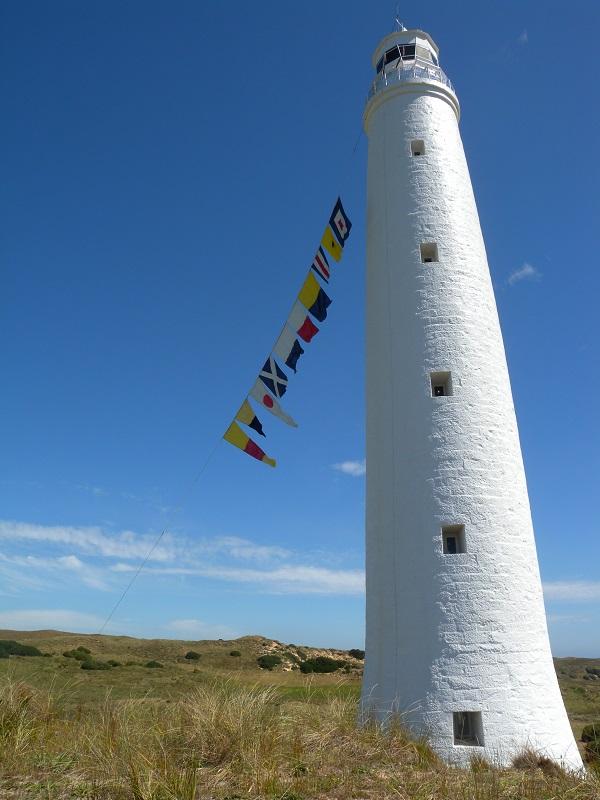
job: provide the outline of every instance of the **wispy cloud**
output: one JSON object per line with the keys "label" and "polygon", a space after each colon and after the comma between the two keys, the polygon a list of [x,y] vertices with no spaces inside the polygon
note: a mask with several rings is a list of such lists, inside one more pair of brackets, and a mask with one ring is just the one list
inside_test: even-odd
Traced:
{"label": "wispy cloud", "polygon": [[164,628],[172,634],[176,634],[178,638],[201,639],[215,639],[219,638],[228,639],[238,638],[238,633],[227,627],[222,625],[207,623],[201,620],[192,618],[193,619],[178,619],[172,620]]}
{"label": "wispy cloud", "polygon": [[[168,534],[151,555],[143,573],[166,576],[184,576],[255,585],[258,591],[306,594],[361,594],[364,590],[364,575],[362,570],[336,568],[326,552],[297,552],[277,545],[260,543],[232,535],[200,539]],[[26,587],[49,591],[65,580],[64,573],[68,573],[85,586],[96,589],[110,589],[119,583],[119,573],[133,572],[147,555],[154,540],[153,536],[141,535],[131,531],[112,533],[97,527],[48,526],[11,521],[0,521],[0,541],[4,542],[7,553],[0,552],[0,572],[4,577],[4,593],[12,595],[22,593]]]}
{"label": "wispy cloud", "polygon": [[528,33],[526,29],[523,29],[519,36],[518,36],[516,41],[518,45],[524,46],[528,44]]}
{"label": "wispy cloud", "polygon": [[237,559],[264,561],[287,558],[291,555],[291,551],[278,546],[260,545],[239,537],[228,536],[226,537],[218,537],[207,544],[205,549],[224,552]]}
{"label": "wispy cloud", "polygon": [[354,477],[359,477],[365,475],[366,471],[366,460],[349,460],[333,464],[332,468],[347,475]]}
{"label": "wispy cloud", "polygon": [[[360,570],[336,570],[315,566],[284,565],[271,569],[251,569],[221,566],[189,566],[155,567],[149,568],[144,572],[156,575],[195,576],[232,582],[253,584],[260,590],[276,593],[327,594],[358,595],[364,593],[364,572]],[[130,564],[121,563],[114,566],[116,572],[132,572],[136,568]]]}
{"label": "wispy cloud", "polygon": [[[110,535],[98,527],[49,526],[13,521],[0,521],[0,539],[12,542],[19,541],[43,542],[51,544],[68,545],[77,549],[81,552],[99,556],[132,559],[143,559],[151,547],[154,537],[135,533],[131,531],[124,531]],[[168,546],[168,536],[153,552],[150,557],[152,561],[170,561],[175,555],[173,548]]]}
{"label": "wispy cloud", "polygon": [[536,281],[541,279],[542,274],[539,270],[529,263],[525,262],[522,267],[513,271],[509,276],[506,282],[511,286],[517,283],[525,280],[530,281]]}
{"label": "wispy cloud", "polygon": [[[7,564],[22,570],[18,574],[19,580],[40,572],[58,573],[65,572],[74,573],[81,582],[92,588],[105,590],[110,587],[102,577],[100,570],[90,566],[82,561],[76,556],[72,554],[56,557],[41,557],[30,555],[7,555],[0,552],[0,572],[4,572]],[[34,578],[34,588],[40,588],[39,581],[36,586]]]}
{"label": "wispy cloud", "polygon": [[590,618],[582,615],[562,614],[548,614],[547,617],[548,623],[553,624],[565,624],[590,623]]}
{"label": "wispy cloud", "polygon": [[546,599],[576,602],[591,602],[600,601],[600,581],[555,581],[551,582],[544,582],[543,587]]}
{"label": "wispy cloud", "polygon": [[46,629],[77,632],[93,632],[98,630],[104,621],[94,615],[76,611],[63,609],[22,609],[0,612],[0,627],[19,630],[35,630]]}

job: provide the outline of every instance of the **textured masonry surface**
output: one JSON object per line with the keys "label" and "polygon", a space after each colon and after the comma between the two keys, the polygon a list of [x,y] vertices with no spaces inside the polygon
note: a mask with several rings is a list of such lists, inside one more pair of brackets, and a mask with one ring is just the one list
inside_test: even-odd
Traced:
{"label": "textured masonry surface", "polygon": [[[450,763],[465,764],[477,752],[499,763],[508,763],[517,751],[528,745],[575,770],[582,766],[561,697],[551,658],[527,489],[503,343],[479,220],[454,108],[437,86],[390,86],[374,103],[366,122],[369,143],[367,217],[367,635],[363,706],[381,719],[397,711],[414,731],[428,734],[435,749]],[[452,711],[482,711],[484,747],[454,746]],[[457,523],[464,524],[467,553],[446,556],[442,551],[441,525]],[[431,398],[430,372],[451,371],[453,396]],[[439,263],[421,262],[420,243],[436,242],[439,250]],[[411,139],[424,139],[425,155],[411,155]]]}

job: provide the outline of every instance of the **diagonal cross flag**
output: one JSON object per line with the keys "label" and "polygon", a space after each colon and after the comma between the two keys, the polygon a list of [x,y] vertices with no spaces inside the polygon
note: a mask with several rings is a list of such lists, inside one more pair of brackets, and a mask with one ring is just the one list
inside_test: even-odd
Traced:
{"label": "diagonal cross flag", "polygon": [[284,395],[287,389],[288,379],[286,375],[275,362],[274,358],[270,356],[266,361],[259,375],[260,378],[275,397],[280,398]]}

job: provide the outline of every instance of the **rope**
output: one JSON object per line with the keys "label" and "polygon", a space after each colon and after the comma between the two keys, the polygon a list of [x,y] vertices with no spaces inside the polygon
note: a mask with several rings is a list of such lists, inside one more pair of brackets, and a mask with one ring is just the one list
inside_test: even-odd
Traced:
{"label": "rope", "polygon": [[[127,595],[164,536],[168,531],[170,526],[168,523],[161,531],[152,544],[146,555],[139,564],[133,575],[109,613],[99,630],[97,636],[102,634]],[[176,511],[186,501],[192,490],[198,482],[204,473],[216,451],[223,440],[221,436],[210,452],[201,468],[196,476],[185,491],[176,506]],[[349,157],[349,164],[346,169],[343,181],[347,181],[353,166],[354,159],[363,134],[362,125],[353,148]],[[274,345],[285,328],[285,322],[284,325],[274,341]],[[293,308],[297,299],[294,298]],[[286,317],[287,320],[292,308]]]}
{"label": "rope", "polygon": [[[137,578],[150,558],[160,542],[169,529],[170,525],[166,525],[156,538],[145,556],[138,566],[132,577],[108,615],[98,632],[98,635],[102,634],[135,582]],[[184,492],[176,505],[176,509],[185,502],[193,489],[203,475],[216,451],[223,439],[219,438],[210,452],[198,473]]]}

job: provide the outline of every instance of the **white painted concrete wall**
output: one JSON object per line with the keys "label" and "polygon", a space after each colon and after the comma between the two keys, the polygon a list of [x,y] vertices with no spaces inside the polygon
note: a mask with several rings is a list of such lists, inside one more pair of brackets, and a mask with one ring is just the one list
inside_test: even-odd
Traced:
{"label": "white painted concrete wall", "polygon": [[[506,765],[521,748],[530,746],[573,769],[580,769],[581,761],[563,705],[551,657],[525,475],[503,343],[477,210],[458,126],[456,97],[439,84],[395,84],[378,93],[367,106],[365,124],[369,140],[367,222],[367,631],[363,707],[381,719],[396,711],[415,732],[427,734],[435,750],[449,763],[466,764],[475,753]],[[452,711],[482,711],[484,747],[454,745]],[[467,553],[443,555],[441,525],[465,524]],[[452,371],[453,397],[431,398],[429,374],[433,371]],[[440,263],[421,263],[420,242],[437,242]],[[426,155],[412,157],[410,139],[424,139]]]}

